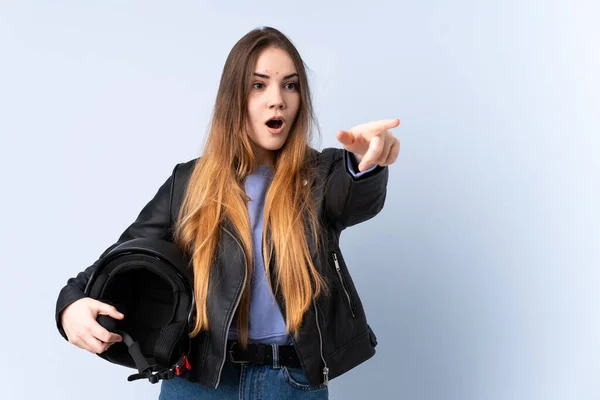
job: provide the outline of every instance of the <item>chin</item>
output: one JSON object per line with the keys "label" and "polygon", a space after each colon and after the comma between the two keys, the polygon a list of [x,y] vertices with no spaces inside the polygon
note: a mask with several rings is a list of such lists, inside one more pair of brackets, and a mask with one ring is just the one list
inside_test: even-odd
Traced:
{"label": "chin", "polygon": [[261,146],[266,150],[273,151],[278,151],[283,147],[283,143],[279,144],[273,144],[265,146]]}
{"label": "chin", "polygon": [[268,151],[277,151],[281,149],[287,141],[290,132],[283,132],[279,135],[273,135],[268,132],[264,132],[260,131],[258,135],[254,133],[249,135],[250,138],[254,145]]}
{"label": "chin", "polygon": [[281,149],[285,143],[287,138],[270,138],[272,139],[265,140],[260,143],[260,145],[263,149],[271,151],[277,151]]}

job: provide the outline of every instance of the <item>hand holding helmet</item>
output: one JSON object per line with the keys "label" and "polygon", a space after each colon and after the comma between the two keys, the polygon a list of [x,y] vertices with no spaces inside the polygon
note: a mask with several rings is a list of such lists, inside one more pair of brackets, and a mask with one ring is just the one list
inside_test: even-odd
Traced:
{"label": "hand holding helmet", "polygon": [[122,341],[122,337],[120,335],[110,332],[99,324],[97,320],[98,315],[105,315],[120,320],[125,317],[116,308],[110,305],[88,297],[75,301],[64,309],[61,316],[61,323],[70,343],[76,346],[95,354],[100,354],[107,350],[112,344]]}
{"label": "hand holding helmet", "polygon": [[129,376],[128,381],[147,379],[152,383],[183,374],[192,368],[188,356],[191,346],[191,338],[189,334],[193,329],[193,320],[195,309],[191,260],[185,252],[172,242],[157,238],[136,238],[121,243],[102,256],[95,265],[83,292],[85,296],[65,307],[60,316],[60,323],[69,342],[83,349],[87,350],[112,363],[136,369],[136,373]]}

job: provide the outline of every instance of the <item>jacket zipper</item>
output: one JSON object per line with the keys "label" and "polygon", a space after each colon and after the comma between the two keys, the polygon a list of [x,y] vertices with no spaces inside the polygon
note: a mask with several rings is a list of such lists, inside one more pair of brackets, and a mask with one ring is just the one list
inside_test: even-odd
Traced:
{"label": "jacket zipper", "polygon": [[337,255],[334,251],[333,253],[333,257],[335,265],[336,271],[340,280],[343,289],[347,299],[350,310],[353,318],[355,315],[351,300],[351,298],[347,289],[346,288],[345,283],[343,278],[338,260]]}
{"label": "jacket zipper", "polygon": [[[227,326],[225,332],[225,337],[223,338],[224,344],[224,356],[220,366],[218,378],[215,386],[215,390],[219,385],[222,372],[227,356],[227,336],[229,332],[230,327],[237,308],[241,299],[246,283],[247,276],[247,267],[246,262],[244,256],[244,268],[242,289],[238,295],[237,300],[236,298],[235,306],[227,323]],[[222,229],[229,234],[234,240],[238,245],[243,253],[243,247],[231,232],[224,228]]]}
{"label": "jacket zipper", "polygon": [[320,346],[320,355],[322,360],[324,364],[323,372],[324,380],[324,385],[327,386],[329,381],[329,369],[325,360],[323,352],[323,344],[322,333],[320,327],[318,313],[318,309],[314,300],[313,299],[313,304],[315,311],[315,316],[317,328],[319,334]]}

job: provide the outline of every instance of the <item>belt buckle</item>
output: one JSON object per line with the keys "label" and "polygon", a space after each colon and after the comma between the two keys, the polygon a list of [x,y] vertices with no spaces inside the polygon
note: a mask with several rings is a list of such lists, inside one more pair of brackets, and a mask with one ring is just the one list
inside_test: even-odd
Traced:
{"label": "belt buckle", "polygon": [[251,362],[249,361],[238,361],[234,359],[233,354],[233,347],[236,343],[237,345],[237,341],[233,341],[231,345],[229,346],[228,355],[228,360],[233,363],[236,364],[247,364]]}

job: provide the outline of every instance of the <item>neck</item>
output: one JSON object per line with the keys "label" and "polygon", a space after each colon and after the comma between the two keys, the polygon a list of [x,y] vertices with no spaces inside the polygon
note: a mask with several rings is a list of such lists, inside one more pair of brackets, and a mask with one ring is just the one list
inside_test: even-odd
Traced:
{"label": "neck", "polygon": [[255,148],[255,156],[257,164],[258,165],[266,165],[272,168],[274,168],[274,152],[269,150]]}

